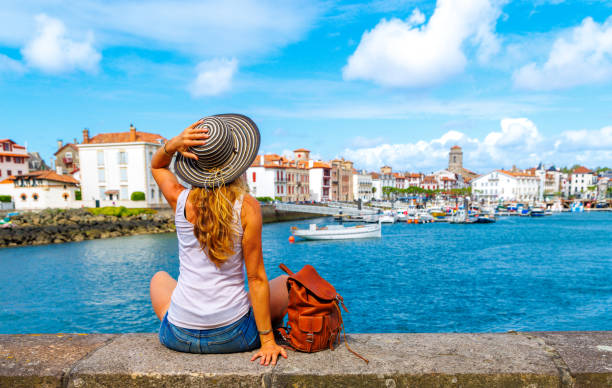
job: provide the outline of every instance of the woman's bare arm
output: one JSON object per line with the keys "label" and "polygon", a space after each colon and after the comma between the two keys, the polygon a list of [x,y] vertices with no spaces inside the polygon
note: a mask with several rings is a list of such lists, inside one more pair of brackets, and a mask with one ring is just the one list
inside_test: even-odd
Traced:
{"label": "woman's bare arm", "polygon": [[287,358],[286,350],[276,344],[272,329],[270,309],[270,291],[263,261],[261,238],[262,220],[259,202],[250,195],[245,195],[242,210],[243,237],[242,244],[251,298],[256,324],[260,332],[270,331],[266,334],[260,334],[261,348],[252,358],[251,362],[261,357],[260,364],[275,365],[279,354]]}
{"label": "woman's bare arm", "polygon": [[167,142],[164,147],[159,148],[152,158],[151,164],[152,174],[162,193],[174,211],[179,194],[185,189],[178,181],[174,174],[168,168],[172,160],[174,153],[179,152],[185,157],[191,158],[197,160],[197,156],[190,152],[188,152],[188,148],[192,146],[201,145],[206,143],[204,139],[208,138],[207,129],[199,129],[195,127],[201,123],[201,120],[186,128],[183,132]]}

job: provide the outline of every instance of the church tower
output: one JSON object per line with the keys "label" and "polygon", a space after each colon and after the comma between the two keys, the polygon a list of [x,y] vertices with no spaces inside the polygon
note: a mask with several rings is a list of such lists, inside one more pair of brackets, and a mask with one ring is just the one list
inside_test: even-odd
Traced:
{"label": "church tower", "polygon": [[449,155],[449,160],[448,169],[449,171],[459,173],[463,168],[463,161],[462,163],[463,153],[461,147],[456,145],[451,148]]}

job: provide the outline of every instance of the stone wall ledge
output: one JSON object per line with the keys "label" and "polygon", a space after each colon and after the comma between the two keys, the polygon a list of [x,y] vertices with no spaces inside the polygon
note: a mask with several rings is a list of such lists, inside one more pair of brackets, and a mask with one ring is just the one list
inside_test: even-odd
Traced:
{"label": "stone wall ledge", "polygon": [[219,355],[200,355],[175,352],[160,345],[156,334],[60,334],[0,335],[0,387],[75,387],[267,387],[505,387],[612,387],[612,331],[599,332],[524,332],[469,334],[450,333],[430,334],[354,334],[347,337],[352,348],[371,360],[367,365],[347,351],[343,345],[334,351],[325,351],[313,354],[290,352],[287,360],[281,359],[276,367],[266,367],[250,361],[250,353]]}

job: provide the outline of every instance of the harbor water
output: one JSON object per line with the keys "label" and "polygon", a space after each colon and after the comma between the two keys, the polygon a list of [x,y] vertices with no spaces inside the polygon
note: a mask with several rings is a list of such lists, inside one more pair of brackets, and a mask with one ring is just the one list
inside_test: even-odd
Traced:
{"label": "harbor water", "polygon": [[[312,264],[343,296],[350,313],[345,315],[346,329],[351,332],[488,332],[556,330],[612,330],[612,213],[573,213],[538,218],[520,217],[504,217],[493,224],[473,225],[429,224],[419,225],[405,224],[383,225],[382,238],[357,241],[329,241],[288,243],[291,226],[306,227],[311,221],[270,224],[264,226],[262,238],[265,264],[269,278],[280,275],[279,262],[296,271],[306,264]],[[149,302],[149,280],[156,271],[165,270],[175,277],[178,273],[177,241],[174,234],[136,236],[53,245],[0,249],[0,333],[121,332],[154,332],[160,327]],[[328,218],[315,220],[320,223],[334,222]]]}

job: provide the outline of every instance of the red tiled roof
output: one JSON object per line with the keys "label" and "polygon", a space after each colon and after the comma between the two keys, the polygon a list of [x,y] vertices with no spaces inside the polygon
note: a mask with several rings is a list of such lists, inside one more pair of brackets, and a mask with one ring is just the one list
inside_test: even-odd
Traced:
{"label": "red tiled roof", "polygon": [[[99,134],[89,139],[86,144],[93,144],[116,143],[124,143],[131,142],[130,137],[130,130],[125,132],[107,133]],[[164,141],[166,140],[163,136],[156,134],[138,131],[135,131],[135,142],[149,142],[156,143],[160,140]]]}
{"label": "red tiled roof", "polygon": [[31,177],[36,177],[37,179],[41,179],[60,182],[67,183],[75,184],[79,184],[79,181],[69,175],[60,175],[53,171],[49,170],[43,171],[37,171],[22,175],[24,176]]}
{"label": "red tiled roof", "polygon": [[592,173],[592,170],[589,170],[589,169],[582,166],[580,166],[573,170],[572,173],[577,174],[583,174]]}
{"label": "red tiled roof", "polygon": [[68,147],[70,147],[76,151],[78,151],[77,145],[76,145],[72,143],[68,143],[66,144],[55,152],[54,155],[56,155],[61,151]]}
{"label": "red tiled roof", "polygon": [[24,149],[27,147],[23,146],[16,144],[14,144],[12,145],[16,148]]}
{"label": "red tiled roof", "polygon": [[313,164],[312,168],[330,168],[332,167],[328,164],[323,162],[314,161]]}
{"label": "red tiled roof", "polygon": [[0,152],[0,156],[18,157],[28,158],[31,157],[27,154],[22,154],[6,152]]}
{"label": "red tiled roof", "polygon": [[304,148],[301,148],[294,150],[294,152],[310,152],[310,150]]}
{"label": "red tiled roof", "polygon": [[452,147],[450,148],[452,149],[461,149],[461,147],[457,145],[456,145]]}

